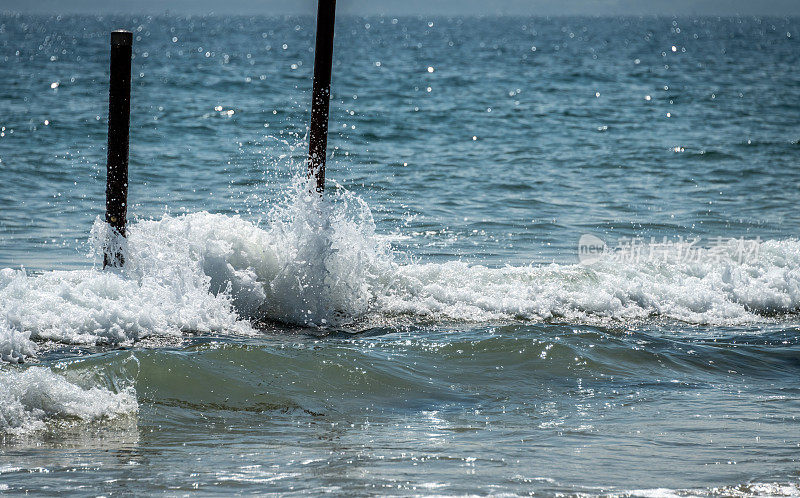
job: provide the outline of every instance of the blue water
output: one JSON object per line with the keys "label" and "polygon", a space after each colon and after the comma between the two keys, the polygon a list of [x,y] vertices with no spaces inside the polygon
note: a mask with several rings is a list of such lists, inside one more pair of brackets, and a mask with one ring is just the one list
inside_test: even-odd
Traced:
{"label": "blue water", "polygon": [[[0,269],[0,491],[84,494],[88,485],[96,493],[273,492],[359,494],[799,494],[800,490],[800,389],[800,321],[800,213],[800,18],[340,18],[337,22],[325,201],[305,199],[302,184],[313,65],[314,18],[33,16],[0,15]],[[104,207],[108,31],[119,28],[134,30],[130,168],[130,267],[120,274],[100,272],[96,250]],[[596,236],[620,257],[580,264],[579,238]]]}

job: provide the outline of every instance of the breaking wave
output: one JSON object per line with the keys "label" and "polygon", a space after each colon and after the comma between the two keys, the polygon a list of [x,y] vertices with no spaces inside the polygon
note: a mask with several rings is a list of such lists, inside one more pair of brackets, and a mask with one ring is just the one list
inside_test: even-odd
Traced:
{"label": "breaking wave", "polygon": [[97,386],[85,388],[44,367],[31,367],[20,371],[16,370],[3,371],[0,377],[0,390],[3,394],[3,399],[0,405],[0,432],[15,434],[22,434],[47,429],[47,423],[52,421],[89,422],[112,419],[136,413],[139,408],[132,388],[116,392]]}
{"label": "breaking wave", "polygon": [[[47,340],[70,344],[125,344],[150,336],[178,336],[187,331],[255,335],[258,322],[279,322],[304,326],[346,326],[361,322],[390,323],[394,320],[483,322],[490,321],[527,321],[626,322],[634,320],[667,319],[697,324],[732,325],[772,320],[776,314],[795,312],[800,306],[800,241],[763,241],[744,262],[737,256],[734,244],[714,257],[686,262],[674,257],[631,263],[603,258],[587,266],[558,264],[494,268],[455,261],[444,263],[400,263],[384,238],[376,236],[372,213],[364,201],[340,188],[331,189],[324,200],[310,193],[303,182],[297,182],[282,204],[261,224],[238,217],[202,212],[138,222],[129,227],[125,268],[117,271],[88,270],[47,272],[35,276],[23,270],[0,269],[0,358],[6,362],[20,362],[36,354],[37,341]],[[91,232],[96,262],[102,259],[102,248],[110,234],[108,225],[98,220]]]}

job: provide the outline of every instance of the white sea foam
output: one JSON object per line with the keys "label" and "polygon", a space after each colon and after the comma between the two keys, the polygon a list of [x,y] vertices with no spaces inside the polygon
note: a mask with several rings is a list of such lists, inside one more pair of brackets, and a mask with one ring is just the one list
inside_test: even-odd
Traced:
{"label": "white sea foam", "polygon": [[376,238],[370,210],[360,199],[347,193],[332,195],[333,201],[322,200],[299,184],[292,192],[291,201],[274,210],[265,229],[241,218],[204,212],[141,222],[132,227],[128,239],[128,254],[124,274],[133,281],[158,280],[160,286],[172,289],[191,283],[191,287],[232,305],[238,317],[251,320],[276,320],[294,324],[319,325],[348,319],[368,312],[370,303],[376,294],[374,286],[381,281],[381,271],[394,267],[386,243]]}
{"label": "white sea foam", "polygon": [[183,267],[177,262],[171,274],[158,274],[133,276],[95,270],[55,271],[33,276],[22,270],[0,270],[0,351],[4,360],[18,361],[32,354],[36,350],[30,339],[47,339],[71,344],[125,343],[153,334],[178,334],[186,330],[219,330],[248,331],[250,326],[238,320],[226,295],[215,295],[208,292],[208,278],[201,271]]}
{"label": "white sea foam", "polygon": [[[55,271],[33,276],[21,270],[0,270],[0,359],[15,362],[35,353],[34,340],[48,339],[68,343],[127,343],[149,335],[178,335],[186,331],[212,331],[243,334],[255,333],[250,321],[270,320],[305,325],[339,325],[366,317],[390,321],[400,316],[416,320],[479,321],[513,320],[628,321],[657,317],[702,324],[739,324],[767,320],[765,314],[794,311],[800,307],[800,241],[764,241],[745,262],[737,260],[734,246],[717,257],[684,262],[678,258],[630,263],[603,259],[590,265],[557,265],[492,268],[455,261],[442,264],[401,264],[392,256],[385,238],[376,236],[370,209],[358,198],[340,189],[331,189],[322,201],[299,182],[265,223],[257,224],[238,217],[203,212],[136,223],[130,226],[123,271]],[[96,248],[102,247],[108,226],[98,220],[92,233]]]}
{"label": "white sea foam", "polygon": [[[0,316],[0,361],[11,363],[22,363],[26,357],[35,355],[38,346],[30,339],[31,331],[21,330],[17,330],[10,325],[7,317]],[[0,278],[2,278],[3,269],[0,273]]]}
{"label": "white sea foam", "polygon": [[719,257],[689,262],[668,259],[626,264],[611,260],[601,260],[591,265],[560,265],[509,267],[494,269],[457,262],[399,266],[390,292],[378,299],[382,311],[450,319],[485,320],[527,319],[608,320],[627,321],[659,317],[700,324],[730,325],[765,320],[764,314],[795,311],[800,305],[800,242],[794,240],[761,242],[756,255],[740,263],[734,243]]}
{"label": "white sea foam", "polygon": [[44,429],[49,420],[78,420],[88,422],[114,418],[135,413],[138,409],[135,394],[130,390],[115,393],[101,387],[84,388],[71,382],[47,368],[39,367],[31,367],[24,370],[5,370],[0,373],[0,391],[3,397],[0,407],[0,432],[14,433],[19,434]]}
{"label": "white sea foam", "polygon": [[137,224],[130,238],[131,249],[141,265],[139,279],[148,274],[168,274],[176,264],[168,259],[178,256],[183,268],[198,266],[209,279],[211,292],[228,292],[237,313],[243,318],[311,325],[338,324],[366,316],[389,318],[405,314],[413,319],[470,321],[563,319],[579,321],[640,320],[656,317],[702,324],[740,324],[763,320],[766,313],[794,311],[800,306],[800,241],[763,241],[747,260],[739,261],[736,243],[710,257],[684,262],[679,257],[629,263],[606,259],[590,265],[557,265],[492,268],[455,261],[442,264],[400,264],[392,257],[385,238],[377,236],[369,208],[358,198],[347,193],[329,194],[324,202],[298,188],[292,193],[295,200],[275,211],[264,229],[237,217],[199,213]]}

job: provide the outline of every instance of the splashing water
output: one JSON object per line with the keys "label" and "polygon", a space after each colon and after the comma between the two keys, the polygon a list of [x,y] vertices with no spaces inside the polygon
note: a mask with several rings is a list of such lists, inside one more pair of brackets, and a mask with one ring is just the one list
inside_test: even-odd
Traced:
{"label": "splashing water", "polygon": [[[29,16],[12,14],[0,18],[6,49],[1,92],[8,103],[0,135],[0,269],[0,299],[0,493],[145,493],[170,492],[334,494],[796,495],[800,276],[797,199],[797,18],[593,18],[367,19],[343,16],[337,34],[336,98],[331,102],[330,173],[355,194],[331,182],[323,200],[309,195],[303,177],[281,192],[308,149],[301,141],[307,122],[314,18]],[[137,30],[132,88],[132,215],[123,270],[100,270],[107,225],[93,226],[93,270],[80,249],[102,198],[104,122],[109,21]],[[577,266],[574,242],[588,231],[608,241],[635,238],[761,238],[756,252],[740,260],[732,247],[689,261],[676,245],[657,258],[624,261],[608,258]],[[182,215],[161,215],[164,203]]]}
{"label": "splashing water", "polygon": [[36,353],[34,339],[76,344],[125,344],[148,336],[210,331],[250,335],[256,333],[252,323],[273,321],[310,327],[351,325],[360,320],[395,320],[399,319],[472,322],[564,320],[593,323],[664,318],[699,324],[739,324],[771,319],[767,315],[794,312],[800,305],[800,243],[795,240],[761,242],[756,258],[738,262],[733,245],[719,257],[687,262],[674,258],[628,263],[607,259],[588,265],[554,265],[493,268],[457,262],[418,264],[398,264],[386,241],[376,236],[371,211],[364,201],[340,187],[331,188],[324,199],[310,193],[305,181],[298,179],[286,193],[284,202],[270,212],[264,228],[240,217],[201,212],[137,222],[130,227],[125,251],[126,265],[119,271],[99,271],[102,250],[110,232],[106,224],[97,219],[92,237],[96,267],[90,270],[48,272],[31,276],[23,270],[4,269],[0,273],[0,354],[4,361],[17,362]]}
{"label": "splashing water", "polygon": [[71,382],[64,377],[47,368],[32,367],[21,371],[5,371],[0,377],[0,390],[3,394],[3,401],[0,405],[0,430],[17,435],[46,429],[46,421],[56,419],[89,422],[135,414],[139,410],[132,387],[116,393],[103,387],[94,386],[86,388]]}

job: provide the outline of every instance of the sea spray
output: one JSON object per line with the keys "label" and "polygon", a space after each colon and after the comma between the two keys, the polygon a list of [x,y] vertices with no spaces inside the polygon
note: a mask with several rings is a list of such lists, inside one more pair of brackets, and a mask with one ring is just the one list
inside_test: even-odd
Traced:
{"label": "sea spray", "polygon": [[277,266],[275,270],[261,273],[269,293],[257,318],[306,325],[343,325],[373,310],[375,300],[396,268],[388,244],[377,237],[371,211],[363,200],[332,182],[324,197],[311,192],[305,184],[299,182],[294,185],[289,198],[270,213],[270,225],[267,231],[269,240],[273,241]]}
{"label": "sea spray", "polygon": [[239,217],[201,212],[176,217],[165,215],[159,220],[143,220],[130,226],[124,250],[125,267],[101,270],[102,256],[110,233],[107,224],[98,218],[93,226],[91,240],[96,267],[86,270],[47,272],[33,276],[22,270],[4,269],[0,275],[0,352],[4,361],[21,361],[35,353],[34,340],[48,340],[71,344],[126,344],[148,336],[179,335],[185,332],[211,332],[246,335],[256,333],[248,321],[274,321],[307,326],[343,324],[369,311],[384,277],[392,275],[394,266],[386,244],[375,237],[371,212],[364,201],[334,185],[324,199],[309,193],[304,179],[297,179],[283,201],[270,212],[264,229]]}
{"label": "sea spray", "polygon": [[[339,19],[336,86],[332,101],[328,174],[370,202],[380,237],[409,252],[393,257],[363,249],[331,215],[327,228],[296,239],[305,246],[278,247],[276,226],[338,210],[328,204],[310,214],[290,188],[275,219],[259,207],[276,203],[291,171],[306,171],[308,96],[314,17],[144,16],[113,18],[128,27],[141,26],[134,72],[130,215],[153,219],[153,237],[175,234],[175,242],[140,240],[169,250],[131,274],[106,270],[81,273],[44,271],[82,269],[78,248],[103,205],[104,157],[108,16],[0,15],[6,112],[0,126],[0,268],[12,267],[0,293],[0,320],[8,356],[29,364],[0,364],[0,377],[46,366],[24,394],[23,414],[46,406],[31,424],[45,427],[28,437],[0,436],[0,494],[301,494],[496,495],[799,496],[800,318],[797,310],[798,226],[798,32],[798,17],[581,17],[453,16]],[[659,259],[576,264],[578,237],[592,230],[613,248],[632,239],[700,239],[706,248],[716,237],[762,239],[754,256],[686,259],[678,251]],[[130,375],[117,365],[130,356],[141,361],[135,387],[140,413],[85,423],[68,400],[90,404]],[[246,237],[222,228],[188,254],[183,247],[206,224],[241,227]],[[339,204],[339,189],[328,181],[324,202]],[[364,233],[369,225],[352,212],[344,217]],[[294,274],[312,285],[291,285]]]}
{"label": "sea spray", "polygon": [[[307,326],[342,325],[368,312],[396,267],[387,244],[376,236],[371,212],[364,201],[343,189],[332,186],[324,198],[308,190],[305,180],[297,180],[282,202],[271,210],[263,227],[239,217],[201,212],[174,217],[167,215],[158,220],[140,221],[130,227],[126,264],[121,273],[124,278],[139,282],[150,282],[178,294],[202,293],[194,299],[207,300],[213,297],[222,305],[229,305],[238,318],[255,321],[268,321]],[[98,237],[96,246],[102,247],[102,237]]]}
{"label": "sea spray", "polygon": [[627,262],[603,257],[589,265],[548,265],[493,268],[456,261],[441,263],[397,263],[386,240],[376,235],[371,211],[364,201],[333,182],[323,198],[310,192],[304,178],[296,180],[263,222],[255,223],[236,216],[200,212],[141,221],[130,226],[123,270],[101,271],[99,265],[105,224],[98,219],[92,233],[98,265],[90,270],[44,272],[41,276],[8,269],[0,271],[0,358],[7,362],[20,362],[36,353],[36,339],[75,344],[128,344],[147,336],[179,336],[187,331],[252,336],[261,322],[276,322],[309,327],[345,327],[360,323],[390,323],[397,320],[466,322],[563,320],[584,323],[626,322],[654,319],[668,319],[697,324],[731,325],[774,320],[800,308],[800,241],[761,241],[749,259],[739,259],[734,244],[711,256],[685,261],[678,257],[686,249],[679,247],[657,259]]}

